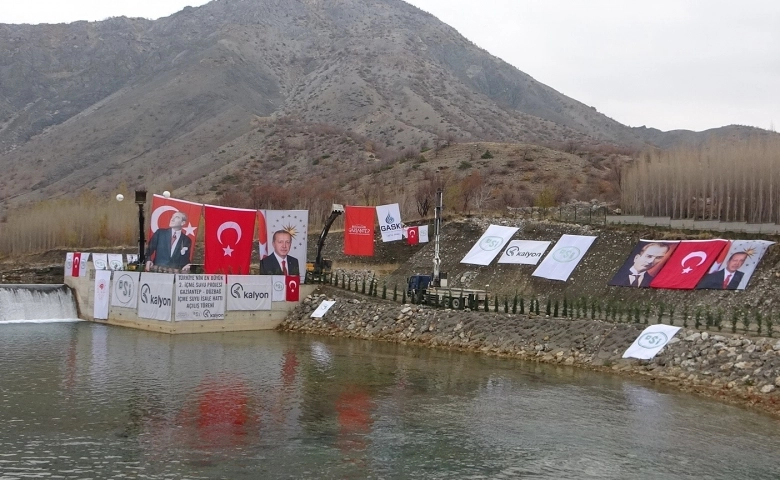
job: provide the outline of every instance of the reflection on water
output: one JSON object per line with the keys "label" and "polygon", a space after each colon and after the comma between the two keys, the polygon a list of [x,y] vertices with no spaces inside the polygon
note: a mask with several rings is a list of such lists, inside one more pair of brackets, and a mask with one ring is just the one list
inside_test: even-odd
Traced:
{"label": "reflection on water", "polygon": [[86,323],[0,325],[0,479],[39,477],[80,478],[411,478],[605,478],[616,479],[673,478],[780,478],[780,421],[701,399],[579,370],[462,354],[342,339],[263,332],[172,336]]}

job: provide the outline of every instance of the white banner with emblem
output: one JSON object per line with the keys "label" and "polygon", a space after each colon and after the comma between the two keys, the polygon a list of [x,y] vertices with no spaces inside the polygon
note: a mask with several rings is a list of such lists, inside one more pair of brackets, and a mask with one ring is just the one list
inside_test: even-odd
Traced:
{"label": "white banner with emblem", "polygon": [[272,302],[282,302],[286,301],[286,277],[283,275],[273,275],[272,278],[273,285]]}
{"label": "white banner with emblem", "polygon": [[111,305],[117,307],[122,307],[136,309],[138,304],[138,292],[140,272],[122,272],[115,273],[112,285]]}
{"label": "white banner with emblem", "polygon": [[225,275],[199,274],[177,274],[175,292],[175,321],[184,321],[223,320],[225,316]]}
{"label": "white banner with emblem", "polygon": [[400,241],[403,237],[403,229],[400,212],[399,203],[382,205],[376,207],[378,221],[383,242]]}
{"label": "white banner with emblem", "polygon": [[597,237],[593,236],[569,235],[562,235],[550,252],[539,265],[532,274],[532,276],[556,280],[566,281],[584,256]]}
{"label": "white banner with emblem", "polygon": [[518,227],[509,227],[494,225],[490,225],[483,235],[461,261],[460,263],[473,264],[486,266],[490,264],[495,257],[509,240],[517,231]]}
{"label": "white banner with emblem", "polygon": [[621,358],[651,359],[665,346],[671,341],[673,336],[682,328],[673,326],[661,324],[657,324],[646,327],[630,347],[626,351]]}
{"label": "white banner with emblem", "polygon": [[138,316],[142,318],[167,321],[172,321],[173,290],[174,284],[174,274],[153,273],[143,272],[140,277],[140,281],[138,311]]}
{"label": "white banner with emblem", "polygon": [[96,319],[108,319],[109,307],[109,286],[111,278],[111,272],[107,270],[96,271],[95,280],[93,317]]}
{"label": "white banner with emblem", "polygon": [[273,276],[265,275],[229,275],[228,279],[227,310],[246,310],[250,311],[267,310],[271,310],[272,306],[273,290]]}

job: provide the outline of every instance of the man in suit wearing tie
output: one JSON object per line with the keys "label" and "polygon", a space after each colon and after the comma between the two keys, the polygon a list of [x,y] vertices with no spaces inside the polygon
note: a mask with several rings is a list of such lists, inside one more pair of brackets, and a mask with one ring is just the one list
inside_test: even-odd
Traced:
{"label": "man in suit wearing tie", "polygon": [[273,235],[272,241],[274,249],[274,253],[261,260],[261,274],[268,275],[300,275],[298,259],[288,255],[292,242],[292,237],[290,233],[283,230],[278,230]]}
{"label": "man in suit wearing tie", "polygon": [[742,267],[748,256],[746,252],[736,252],[731,255],[726,263],[725,268],[719,270],[708,274],[704,276],[695,289],[724,289],[735,290],[739,285],[745,273],[737,270]]}
{"label": "man in suit wearing tie", "polygon": [[152,266],[167,269],[172,269],[183,272],[188,272],[190,268],[190,260],[192,252],[192,241],[182,230],[187,221],[186,213],[180,211],[173,214],[169,224],[169,228],[159,229],[154,233],[149,241],[146,254],[146,271],[150,271]]}
{"label": "man in suit wearing tie", "polygon": [[659,263],[666,256],[670,249],[668,244],[656,242],[651,242],[644,245],[640,251],[635,255],[633,263],[630,267],[624,265],[613,278],[609,285],[643,287],[648,287],[654,278],[648,271]]}

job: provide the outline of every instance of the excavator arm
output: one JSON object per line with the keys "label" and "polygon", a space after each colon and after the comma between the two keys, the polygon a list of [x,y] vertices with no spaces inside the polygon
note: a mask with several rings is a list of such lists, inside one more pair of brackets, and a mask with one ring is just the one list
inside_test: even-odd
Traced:
{"label": "excavator arm", "polygon": [[331,212],[323,227],[317,243],[317,251],[314,266],[313,274],[318,275],[323,273],[324,268],[322,255],[322,251],[325,244],[325,240],[328,234],[330,228],[335,219],[344,212],[344,207],[340,204],[333,204]]}

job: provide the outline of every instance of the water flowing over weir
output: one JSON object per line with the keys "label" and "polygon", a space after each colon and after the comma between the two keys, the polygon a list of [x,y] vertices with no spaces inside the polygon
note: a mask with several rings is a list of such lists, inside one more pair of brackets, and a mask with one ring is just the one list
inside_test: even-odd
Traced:
{"label": "water flowing over weir", "polygon": [[10,284],[8,285],[0,285],[0,323],[35,323],[65,321],[78,321],[78,314],[75,300],[70,289],[62,284],[53,285],[19,284]]}

